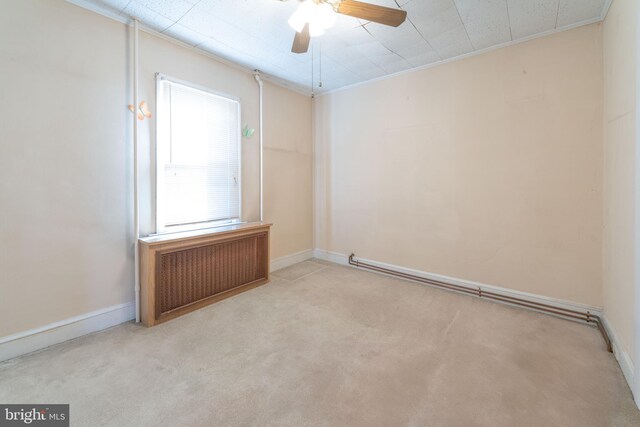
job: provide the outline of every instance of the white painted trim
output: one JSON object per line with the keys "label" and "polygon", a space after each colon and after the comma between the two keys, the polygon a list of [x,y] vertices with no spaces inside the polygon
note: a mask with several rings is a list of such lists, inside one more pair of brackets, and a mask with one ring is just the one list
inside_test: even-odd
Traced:
{"label": "white painted trim", "polygon": [[68,0],[66,1],[72,4],[78,6],[119,22],[127,24],[129,23],[127,19],[122,15],[117,12],[111,8],[103,4],[91,2],[87,0]]}
{"label": "white painted trim", "polygon": [[367,80],[324,92],[316,93],[315,98],[327,95],[382,81],[411,73],[417,72],[457,61],[477,56],[493,51],[527,42],[536,39],[588,25],[600,22],[604,19],[601,16],[594,18],[569,25],[544,32],[525,37],[471,52],[421,66],[408,69]]}
{"label": "white painted trim", "polygon": [[634,364],[628,353],[623,350],[620,344],[620,341],[617,334],[604,315],[602,318],[603,324],[612,344],[613,353],[620,366],[621,369],[630,389],[633,390],[634,378]]}
{"label": "white painted trim", "polygon": [[[135,320],[135,302],[129,302],[49,324],[44,326],[0,338],[0,362],[26,354],[91,333],[106,329],[131,320]],[[312,258],[314,251],[310,249],[271,260],[271,271],[276,271]]]}
{"label": "white painted trim", "polygon": [[[88,334],[109,328],[128,321],[135,319],[135,302],[129,302],[49,324],[45,326],[14,334],[0,338],[0,362],[7,360]],[[602,309],[582,304],[548,297],[484,284],[477,282],[449,277],[360,258],[358,259],[364,262],[386,268],[390,268],[401,272],[463,286],[493,290],[530,301],[543,303],[569,309],[589,311],[595,315],[602,316]],[[342,265],[348,266],[348,255],[319,249],[298,252],[272,260],[271,265],[271,271],[275,271],[315,257],[327,261]],[[611,339],[615,355],[619,362],[625,377],[629,384],[633,384],[634,366],[628,354],[620,350],[619,340],[608,322],[604,318],[604,324]]]}
{"label": "white painted trim", "polygon": [[[201,48],[186,43],[150,28],[140,22],[139,28],[140,30],[202,55],[242,72],[254,75],[258,70],[249,68],[214,54]],[[112,9],[84,0],[65,0],[69,3],[98,14],[126,25],[130,25],[133,18],[114,11]],[[261,76],[265,81],[306,96],[311,96],[311,91],[305,87],[266,73],[260,72]]]}
{"label": "white painted trim", "polygon": [[133,20],[133,74],[132,78],[133,96],[133,107],[135,112],[133,120],[133,151],[133,216],[133,225],[134,267],[135,318],[136,323],[140,322],[141,307],[140,270],[140,255],[139,251],[140,225],[140,220],[139,207],[140,203],[139,190],[140,185],[139,158],[139,122],[138,118],[139,100],[139,21]]}
{"label": "white painted trim", "polygon": [[260,222],[262,222],[264,218],[264,133],[263,129],[264,119],[264,84],[258,71],[253,75],[259,87],[259,155],[259,176],[260,180],[259,197],[259,214]]}
{"label": "white painted trim", "polygon": [[[498,292],[503,295],[515,297],[537,303],[545,304],[561,308],[586,312],[587,311],[597,316],[602,316],[602,308],[565,300],[495,286],[482,283],[423,271],[371,260],[365,259],[358,257],[358,260],[373,265],[425,278],[466,287],[475,290],[479,288],[485,290]],[[319,249],[314,249],[314,257],[320,259],[348,266],[348,255],[328,251]]]}
{"label": "white painted trim", "polygon": [[281,257],[280,257],[271,261],[270,266],[270,271],[273,272],[313,258],[314,251],[310,249]]}
{"label": "white painted trim", "polygon": [[[315,97],[321,96],[384,80],[406,74],[426,69],[486,53],[491,51],[525,42],[550,35],[603,21],[605,19],[613,0],[606,0],[601,16],[551,30],[468,53],[422,66],[412,68],[395,73],[356,83],[320,93],[315,93]],[[185,43],[143,25],[140,29],[151,34],[175,43],[181,46],[198,52],[215,60],[245,72],[253,73],[256,71],[221,57],[215,55],[205,50]],[[99,5],[83,0],[65,0],[68,2],[122,23],[129,25],[131,18]],[[277,85],[310,97],[313,93],[305,87],[268,74],[262,74],[265,79]]]}
{"label": "white painted trim", "polygon": [[44,326],[0,338],[0,362],[26,354],[94,332],[106,329],[131,320],[135,320],[135,302],[130,302],[117,305],[52,323]]}
{"label": "white painted trim", "polygon": [[326,261],[346,266],[349,266],[348,260],[348,256],[340,253],[325,250],[316,248],[313,252],[314,254],[314,258],[320,259]]}
{"label": "white painted trim", "polygon": [[[633,316],[634,327],[633,330],[633,350],[635,354],[635,362],[634,381],[631,387],[637,407],[640,409],[640,299],[640,185],[638,180],[640,177],[640,84],[636,83],[635,116],[635,157],[634,162],[635,172],[634,231],[634,293]],[[640,66],[640,31],[636,31],[635,50],[634,54],[635,58],[635,71],[636,75]],[[635,24],[636,30],[640,25],[640,7],[636,9]]]}
{"label": "white painted trim", "polygon": [[601,20],[603,21],[605,20],[607,16],[613,1],[614,0],[605,0],[605,2],[601,16]]}

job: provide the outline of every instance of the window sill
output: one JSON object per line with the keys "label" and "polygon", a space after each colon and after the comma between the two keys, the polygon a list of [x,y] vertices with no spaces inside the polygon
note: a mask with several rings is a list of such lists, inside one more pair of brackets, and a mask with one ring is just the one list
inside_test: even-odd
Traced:
{"label": "window sill", "polygon": [[202,229],[164,234],[154,235],[139,239],[139,242],[146,244],[153,244],[172,241],[178,241],[212,235],[223,234],[263,227],[273,225],[265,222],[246,222],[228,225]]}

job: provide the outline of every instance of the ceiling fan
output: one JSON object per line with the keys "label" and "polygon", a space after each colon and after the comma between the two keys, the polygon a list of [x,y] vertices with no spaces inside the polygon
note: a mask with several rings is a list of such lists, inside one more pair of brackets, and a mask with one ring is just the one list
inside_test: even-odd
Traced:
{"label": "ceiling fan", "polygon": [[407,12],[403,10],[376,5],[354,0],[304,0],[289,20],[289,24],[296,32],[292,48],[292,53],[304,53],[308,51],[311,37],[322,35],[324,31],[335,23],[336,13],[395,27],[405,22]]}

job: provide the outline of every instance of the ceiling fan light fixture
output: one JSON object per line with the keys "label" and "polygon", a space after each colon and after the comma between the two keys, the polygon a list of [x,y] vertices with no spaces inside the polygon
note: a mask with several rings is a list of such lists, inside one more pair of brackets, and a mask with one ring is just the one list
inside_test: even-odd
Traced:
{"label": "ceiling fan light fixture", "polygon": [[317,10],[318,16],[317,20],[319,21],[321,26],[325,29],[332,27],[335,23],[337,18],[335,12],[333,8],[330,4],[326,3],[320,3]]}
{"label": "ceiling fan light fixture", "polygon": [[309,25],[309,33],[311,37],[313,37],[322,36],[325,32],[323,27],[316,22],[311,22]]}
{"label": "ceiling fan light fixture", "polygon": [[303,29],[305,24],[309,23],[309,32],[311,37],[319,36],[324,34],[324,30],[329,28],[335,23],[336,19],[335,13],[332,6],[326,3],[318,3],[313,0],[304,0],[288,21],[289,25],[299,34]]}
{"label": "ceiling fan light fixture", "polygon": [[302,6],[304,2],[291,16],[288,21],[289,25],[297,32],[301,32],[305,25],[307,21],[307,15],[304,11]]}
{"label": "ceiling fan light fixture", "polygon": [[399,8],[393,8],[372,4],[357,0],[304,0],[288,20],[289,25],[296,31],[293,42],[291,52],[298,54],[307,53],[309,48],[311,37],[316,37],[322,35],[324,31],[334,25],[337,19],[337,14],[343,15],[393,27],[399,26],[406,20],[407,12]]}

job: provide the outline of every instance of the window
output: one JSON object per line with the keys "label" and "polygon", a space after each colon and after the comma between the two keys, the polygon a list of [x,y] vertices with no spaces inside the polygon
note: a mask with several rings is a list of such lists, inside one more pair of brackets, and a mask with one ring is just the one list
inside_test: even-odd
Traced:
{"label": "window", "polygon": [[157,80],[157,160],[156,178],[157,214],[157,232],[185,231],[240,221],[240,190],[240,104],[238,100],[227,97],[158,75]]}

